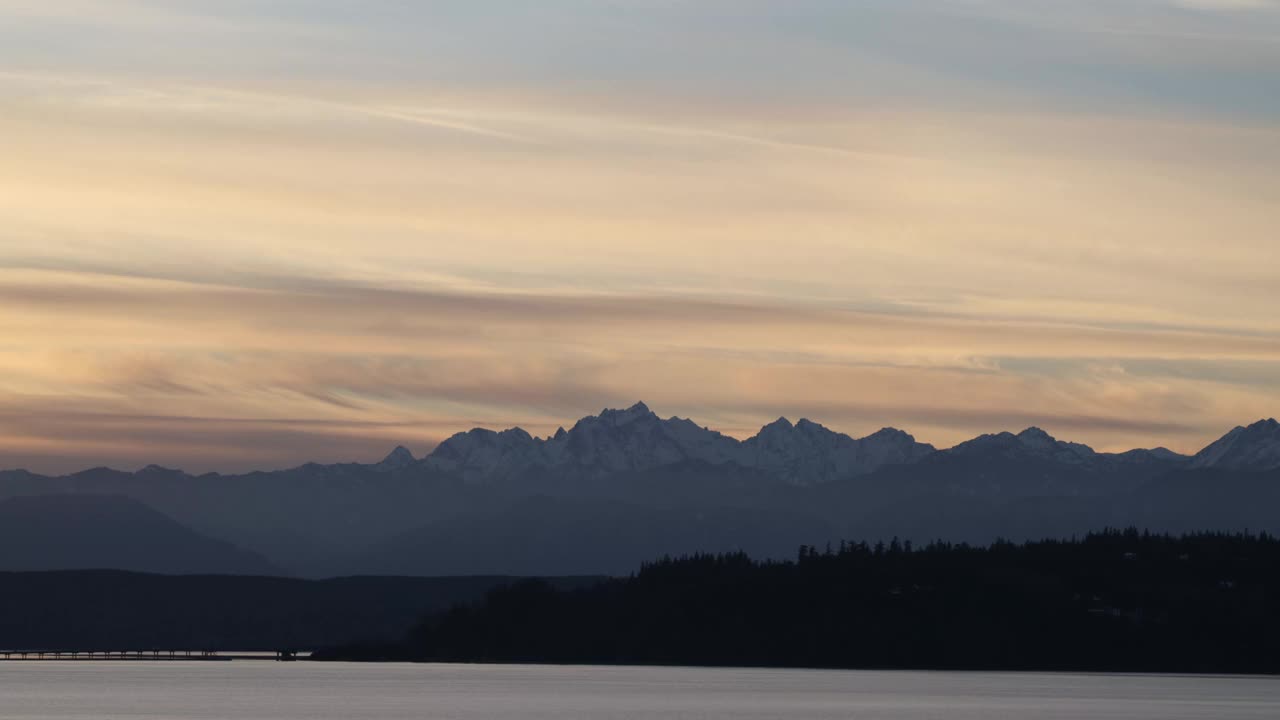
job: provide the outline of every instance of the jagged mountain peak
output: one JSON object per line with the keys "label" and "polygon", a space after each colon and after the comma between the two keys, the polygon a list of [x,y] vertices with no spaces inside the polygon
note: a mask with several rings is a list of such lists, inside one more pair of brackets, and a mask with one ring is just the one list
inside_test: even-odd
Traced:
{"label": "jagged mountain peak", "polygon": [[533,436],[522,428],[517,426],[512,428],[506,429],[498,432],[497,435],[501,438],[514,438],[518,441],[522,442],[526,441],[533,440]]}
{"label": "jagged mountain peak", "polygon": [[1280,424],[1272,418],[1258,421],[1246,427],[1238,426],[1194,456],[1191,466],[1195,468],[1222,468],[1236,470],[1267,470],[1280,468]]}
{"label": "jagged mountain peak", "polygon": [[1083,444],[1058,440],[1047,432],[1038,427],[1033,426],[1024,430],[1016,436],[1019,442],[1026,446],[1035,450],[1051,454],[1063,461],[1086,460],[1094,457],[1097,453],[1090,447]]}
{"label": "jagged mountain peak", "polygon": [[831,435],[838,434],[822,425],[806,418],[801,418],[795,424],[795,430],[806,435]]}
{"label": "jagged mountain peak", "polygon": [[1017,437],[1025,443],[1053,443],[1057,440],[1046,431],[1036,426],[1031,426],[1018,433]]}
{"label": "jagged mountain peak", "polygon": [[914,440],[915,438],[909,433],[900,429],[892,427],[884,427],[867,436],[867,439],[872,438],[904,438]]}
{"label": "jagged mountain peak", "polygon": [[[474,481],[516,476],[535,466],[563,475],[596,477],[623,471],[646,470],[689,461],[718,465],[735,465],[764,472],[791,484],[808,485],[869,473],[886,465],[907,464],[936,454],[938,462],[950,457],[998,457],[1018,462],[1030,460],[1078,465],[1186,462],[1184,457],[1162,448],[1117,453],[1098,453],[1087,445],[1059,440],[1041,427],[983,435],[941,453],[901,430],[889,426],[858,440],[804,417],[794,424],[784,416],[764,426],[755,436],[739,441],[680,417],[663,419],[641,401],[625,409],[607,409],[579,420],[567,431],[562,428],[546,439],[534,438],[519,427],[499,432],[478,429],[453,436],[423,461],[427,466],[454,471]],[[1266,420],[1234,430],[1198,457],[1199,466],[1230,462],[1223,467],[1280,467],[1280,422]]]}
{"label": "jagged mountain peak", "polygon": [[759,434],[742,442],[681,417],[661,418],[641,401],[625,409],[605,409],[597,415],[581,418],[567,431],[560,429],[546,440],[533,438],[519,429],[497,433],[483,429],[454,435],[423,461],[427,466],[455,472],[476,481],[516,476],[535,465],[565,473],[591,476],[623,471],[644,470],[690,461],[763,470],[793,484],[812,484],[869,472],[886,464],[910,462],[935,450],[930,446],[918,443],[908,434],[887,429],[859,441],[804,418],[794,425],[784,417],[761,428]]}
{"label": "jagged mountain peak", "polygon": [[638,402],[625,409],[603,409],[595,419],[610,420],[617,424],[623,424],[637,420],[650,418],[657,419],[657,415],[643,402]]}
{"label": "jagged mountain peak", "polygon": [[913,461],[935,453],[937,449],[931,444],[919,442],[913,435],[905,431],[891,427],[885,427],[860,440],[863,444],[885,447],[898,447],[907,449],[909,460]]}
{"label": "jagged mountain peak", "polygon": [[831,430],[804,417],[793,425],[783,417],[762,429],[757,435],[742,442],[743,464],[765,470],[790,483],[800,485],[817,484],[868,473],[886,465],[910,463],[936,451],[932,446],[918,443],[907,433],[885,429],[865,438],[857,439]]}
{"label": "jagged mountain peak", "polygon": [[490,457],[494,461],[485,463],[492,466],[497,459],[517,453],[530,450],[538,444],[528,433],[517,427],[499,432],[483,428],[475,428],[469,431],[457,433],[440,444],[425,460],[432,460],[434,464],[447,467],[464,464],[480,456]]}
{"label": "jagged mountain peak", "polygon": [[569,431],[570,435],[585,428],[602,427],[620,428],[636,422],[659,421],[658,417],[644,402],[638,402],[625,409],[608,408],[602,409],[598,415],[590,415],[579,419]]}

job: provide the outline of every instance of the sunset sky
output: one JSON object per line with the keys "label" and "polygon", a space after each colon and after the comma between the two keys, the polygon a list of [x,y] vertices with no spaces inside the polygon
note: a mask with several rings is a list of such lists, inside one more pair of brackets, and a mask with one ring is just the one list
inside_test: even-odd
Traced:
{"label": "sunset sky", "polygon": [[0,0],[0,465],[49,472],[158,463],[196,471],[286,467],[306,461],[375,460],[401,442],[420,455],[449,434],[477,425],[547,434],[583,415],[636,402],[743,437],[780,415],[809,418],[858,437],[892,424],[942,448],[981,433],[1035,426],[1106,451],[1158,445],[1194,452],[1233,426],[1280,414],[1280,1],[1274,0],[394,0]]}

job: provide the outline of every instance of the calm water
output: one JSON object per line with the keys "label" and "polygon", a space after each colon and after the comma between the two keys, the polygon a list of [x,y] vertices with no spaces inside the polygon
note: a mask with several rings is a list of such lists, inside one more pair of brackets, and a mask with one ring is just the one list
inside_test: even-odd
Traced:
{"label": "calm water", "polygon": [[1280,679],[960,673],[850,672],[706,669],[427,665],[353,665],[240,661],[217,663],[45,663],[0,662],[0,718],[28,720],[103,720],[112,718],[302,720],[366,718],[463,720],[597,718],[612,720],[745,718],[917,720],[944,718],[961,720],[1040,719],[1195,719],[1280,718]]}

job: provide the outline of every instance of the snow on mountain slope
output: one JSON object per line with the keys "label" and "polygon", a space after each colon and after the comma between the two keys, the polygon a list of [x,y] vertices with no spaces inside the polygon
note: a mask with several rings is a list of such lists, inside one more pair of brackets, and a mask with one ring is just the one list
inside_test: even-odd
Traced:
{"label": "snow on mountain slope", "polygon": [[885,465],[909,463],[935,451],[932,446],[918,443],[907,433],[891,428],[885,428],[865,438],[855,439],[804,419],[793,425],[783,417],[762,429],[757,435],[742,442],[738,462],[744,466],[762,469],[778,475],[791,484],[808,485],[868,473]]}
{"label": "snow on mountain slope", "polygon": [[1261,471],[1280,468],[1280,424],[1274,418],[1257,422],[1247,427],[1237,427],[1195,455],[1190,465],[1194,468],[1217,468],[1233,470]]}
{"label": "snow on mountain slope", "polygon": [[859,441],[804,419],[793,426],[786,418],[766,426],[754,437],[742,442],[679,417],[661,419],[641,402],[624,410],[609,410],[579,420],[570,431],[561,430],[548,439],[534,438],[519,428],[500,432],[474,430],[450,437],[422,462],[428,467],[460,473],[467,480],[480,482],[512,476],[536,467],[569,471],[593,476],[625,471],[643,470],[693,460],[719,465],[730,463],[766,471],[791,484],[806,485],[866,473],[887,464],[910,462],[935,451],[931,446],[919,443],[906,433],[888,428]]}

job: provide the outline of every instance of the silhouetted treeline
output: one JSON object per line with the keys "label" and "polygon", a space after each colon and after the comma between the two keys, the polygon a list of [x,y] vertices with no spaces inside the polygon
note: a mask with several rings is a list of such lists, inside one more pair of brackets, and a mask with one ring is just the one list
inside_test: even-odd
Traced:
{"label": "silhouetted treeline", "polygon": [[1280,543],[1268,536],[1203,534],[1173,538],[1130,531],[1093,534],[1081,540],[971,546],[937,543],[915,548],[906,543],[801,549],[795,562],[758,562],[739,554],[664,559],[646,566],[630,578],[610,580],[586,589],[560,590],[540,581],[525,581],[490,592],[481,604],[459,607],[427,618],[402,645],[356,648],[322,653],[320,658],[401,659],[428,661],[590,663],[886,668],[1011,669],[1202,672],[1277,672],[1280,668]]}

